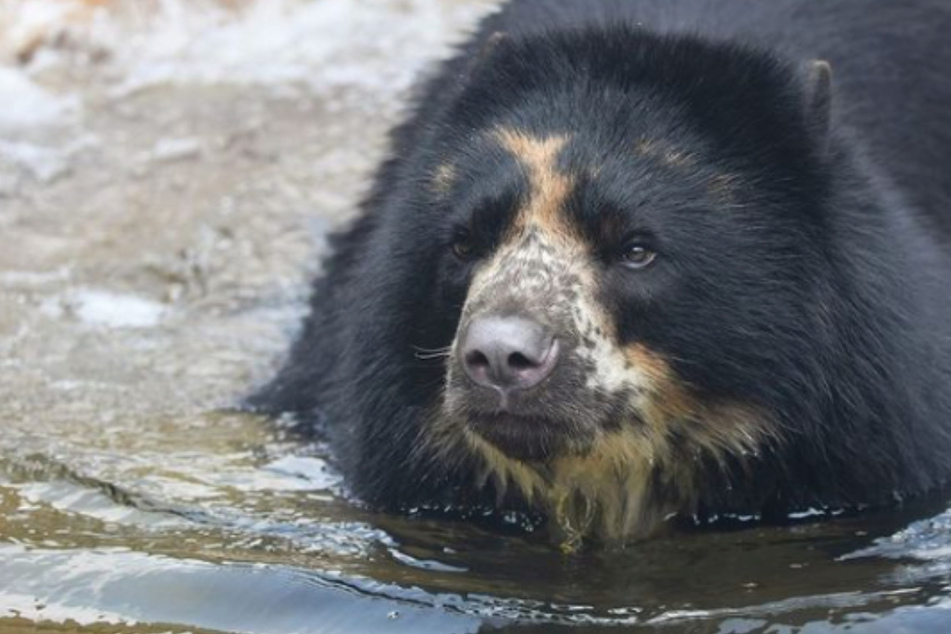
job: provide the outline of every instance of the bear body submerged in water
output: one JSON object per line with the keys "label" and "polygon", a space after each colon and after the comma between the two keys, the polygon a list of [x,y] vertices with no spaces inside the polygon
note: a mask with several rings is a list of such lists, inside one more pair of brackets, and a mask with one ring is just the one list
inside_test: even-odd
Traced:
{"label": "bear body submerged in water", "polygon": [[352,227],[335,237],[325,273],[316,283],[311,314],[284,370],[251,401],[261,410],[321,417],[350,488],[375,508],[522,509],[552,518],[567,540],[584,534],[619,541],[647,537],[672,517],[746,515],[775,520],[797,510],[871,507],[942,488],[951,473],[951,141],[951,7],[941,0],[820,2],[816,0],[515,0],[484,21],[477,34],[419,90],[408,120],[394,131],[392,151]]}

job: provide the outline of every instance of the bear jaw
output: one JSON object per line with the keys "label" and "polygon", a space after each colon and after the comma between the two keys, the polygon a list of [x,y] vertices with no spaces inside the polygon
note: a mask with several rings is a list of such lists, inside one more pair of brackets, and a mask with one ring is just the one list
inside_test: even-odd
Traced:
{"label": "bear jaw", "polygon": [[618,544],[645,539],[661,530],[665,521],[675,515],[694,515],[706,465],[712,464],[725,469],[728,457],[741,464],[758,457],[763,448],[780,442],[760,412],[733,403],[705,409],[705,423],[687,419],[669,421],[649,432],[643,425],[625,427],[618,431],[602,432],[584,453],[561,455],[547,462],[530,462],[513,459],[466,427],[461,421],[438,414],[429,419],[421,451],[434,461],[449,464],[459,460],[461,452],[476,458],[477,468],[472,474],[473,485],[479,490],[492,483],[499,503],[510,492],[520,496],[530,507],[546,514],[563,549],[574,550],[587,538]]}

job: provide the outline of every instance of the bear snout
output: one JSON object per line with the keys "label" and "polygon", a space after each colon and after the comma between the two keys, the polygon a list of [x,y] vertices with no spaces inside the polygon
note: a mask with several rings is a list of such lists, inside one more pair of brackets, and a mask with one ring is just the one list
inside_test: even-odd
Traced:
{"label": "bear snout", "polygon": [[473,319],[468,325],[460,340],[458,351],[460,364],[469,378],[478,385],[495,390],[505,399],[508,394],[514,391],[530,389],[548,378],[559,361],[559,341],[549,329],[537,321],[523,316],[488,314]]}

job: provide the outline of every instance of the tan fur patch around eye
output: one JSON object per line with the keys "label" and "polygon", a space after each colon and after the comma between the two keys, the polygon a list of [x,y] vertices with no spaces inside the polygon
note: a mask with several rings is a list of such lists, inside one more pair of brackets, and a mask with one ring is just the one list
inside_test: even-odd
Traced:
{"label": "tan fur patch around eye", "polygon": [[555,235],[566,235],[572,233],[562,213],[564,205],[574,186],[574,179],[557,171],[557,158],[569,139],[566,135],[558,135],[540,139],[529,136],[519,131],[503,128],[496,131],[495,136],[504,148],[513,155],[525,171],[529,181],[531,194],[527,205],[521,211],[513,224],[513,230],[519,230],[534,225],[547,233]]}

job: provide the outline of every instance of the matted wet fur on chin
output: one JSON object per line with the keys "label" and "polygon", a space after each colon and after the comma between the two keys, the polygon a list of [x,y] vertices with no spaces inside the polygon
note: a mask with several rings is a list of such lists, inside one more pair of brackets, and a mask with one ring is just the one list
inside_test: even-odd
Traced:
{"label": "matted wet fur on chin", "polygon": [[[480,466],[472,484],[479,488],[492,484],[500,503],[510,492],[522,496],[530,506],[541,507],[555,523],[554,532],[564,545],[573,546],[586,536],[610,543],[649,537],[659,531],[669,515],[696,508],[704,474],[711,464],[733,469],[777,441],[758,413],[727,405],[707,408],[673,420],[662,420],[662,407],[651,407],[652,417],[645,421],[633,419],[617,425],[618,429],[585,434],[582,441],[558,455],[539,461],[514,459],[470,429],[464,415],[452,419],[437,409],[430,416],[424,433],[420,435],[417,458],[436,471],[474,454]],[[726,466],[727,457],[739,458]]]}

